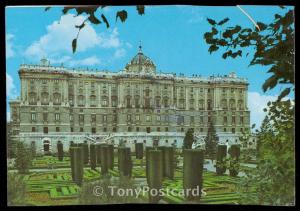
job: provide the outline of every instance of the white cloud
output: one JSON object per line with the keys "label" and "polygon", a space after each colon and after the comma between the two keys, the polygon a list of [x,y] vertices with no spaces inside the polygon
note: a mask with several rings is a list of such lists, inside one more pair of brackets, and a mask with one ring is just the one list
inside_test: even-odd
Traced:
{"label": "white cloud", "polygon": [[126,54],[126,50],[122,48],[118,49],[117,49],[114,54],[114,58],[121,58],[125,56]]}
{"label": "white cloud", "polygon": [[270,101],[275,101],[277,98],[277,96],[266,95],[262,95],[257,92],[249,92],[248,95],[248,105],[250,112],[250,124],[256,124],[256,128],[258,128],[260,127],[263,120],[265,118],[266,112],[263,111],[263,109],[267,107],[267,103]]}
{"label": "white cloud", "polygon": [[15,54],[14,49],[13,51],[13,46],[12,41],[14,37],[15,36],[11,34],[7,34],[6,37],[6,59],[13,57]]}
{"label": "white cloud", "polygon": [[70,66],[82,65],[85,66],[91,66],[99,64],[101,64],[101,60],[95,56],[90,56],[92,57],[88,57],[84,59],[78,60],[73,60],[69,62],[68,62]]}
{"label": "white cloud", "polygon": [[[32,43],[25,51],[25,56],[28,58],[40,58],[46,56],[49,58],[59,55],[63,53],[70,55],[72,54],[72,49],[71,44],[73,39],[77,36],[78,30],[75,26],[82,24],[86,17],[81,15],[75,17],[72,14],[62,15],[59,21],[55,21],[51,24],[47,26],[47,33],[38,40]],[[110,29],[105,32],[97,34],[94,28],[89,24],[91,23],[86,22],[86,26],[81,30],[77,42],[77,52],[82,52],[95,47],[106,48],[119,48],[122,44],[119,38],[119,34],[117,28]],[[96,62],[95,58],[93,61]]]}
{"label": "white cloud", "polygon": [[101,59],[96,56],[92,56],[81,59],[74,59],[70,56],[64,56],[62,57],[57,59],[55,58],[51,58],[50,61],[51,64],[63,64],[64,66],[68,66],[73,67],[79,65],[86,66],[90,66],[102,64],[102,63]]}
{"label": "white cloud", "polygon": [[6,94],[8,97],[9,98],[14,98],[16,94],[16,91],[14,83],[12,76],[7,73],[6,74]]}

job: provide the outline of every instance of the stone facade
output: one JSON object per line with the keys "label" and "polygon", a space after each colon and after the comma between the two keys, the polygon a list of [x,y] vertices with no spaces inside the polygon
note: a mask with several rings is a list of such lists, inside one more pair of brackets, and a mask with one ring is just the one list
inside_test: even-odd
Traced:
{"label": "stone facade", "polygon": [[44,142],[56,146],[56,141],[61,140],[65,143],[74,140],[82,141],[82,138],[89,136],[101,140],[105,139],[116,142],[121,140],[136,141],[141,141],[151,145],[153,140],[167,144],[176,143],[180,147],[185,133],[189,128],[193,128],[196,136],[202,141],[206,135],[209,121],[213,121],[220,142],[236,142],[242,131],[249,128],[250,122],[250,113],[247,107],[247,80],[239,78],[233,73],[223,76],[199,77],[201,76],[186,77],[180,74],[157,73],[155,65],[140,49],[136,56],[128,63],[124,69],[118,72],[91,70],[82,70],[51,66],[46,59],[42,59],[40,65],[20,65],[19,74],[21,82],[21,96],[16,100],[10,101],[11,115],[11,124],[12,134],[24,141],[36,141],[42,151]]}

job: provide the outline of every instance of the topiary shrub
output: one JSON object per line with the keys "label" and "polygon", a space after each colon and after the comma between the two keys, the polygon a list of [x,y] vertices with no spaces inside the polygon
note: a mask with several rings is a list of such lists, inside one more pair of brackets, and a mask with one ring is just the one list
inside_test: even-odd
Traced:
{"label": "topiary shrub", "polygon": [[[148,185],[150,189],[150,190],[155,189],[157,190],[155,191],[150,191],[149,194],[149,203],[158,203],[162,196],[160,196],[159,191],[162,187],[163,173],[163,154],[162,150],[158,150],[154,149],[155,150],[149,150],[149,180]],[[156,192],[159,194],[155,195],[150,194]]]}
{"label": "topiary shrub", "polygon": [[89,163],[89,149],[87,141],[83,141],[85,142],[80,145],[84,148],[83,149],[84,155],[83,154],[84,158],[84,163],[85,165]]}
{"label": "topiary shrub", "polygon": [[145,151],[146,157],[145,155],[146,159],[146,175],[147,181],[149,184],[149,150],[153,150],[154,148],[155,147],[151,147],[147,146],[145,149]]}
{"label": "topiary shrub", "polygon": [[107,144],[102,144],[100,148],[101,164],[100,162],[101,169],[101,173],[102,175],[106,175],[108,172],[108,154],[109,148]]}
{"label": "topiary shrub", "polygon": [[[190,201],[199,200],[201,197],[201,192],[203,181],[202,177],[203,173],[204,154],[204,150],[194,149],[184,149],[183,152],[184,161],[183,164],[183,186],[186,200]],[[193,195],[191,191],[192,190],[197,190],[198,188],[198,191],[199,195]]]}
{"label": "topiary shrub", "polygon": [[80,186],[82,184],[83,176],[83,169],[84,171],[83,165],[84,167],[83,160],[83,148],[81,147],[79,147],[75,146],[77,147],[72,147],[70,148],[71,156],[71,163],[72,179],[76,184]]}
{"label": "topiary shrub", "polygon": [[215,168],[216,166],[216,174],[219,175],[223,175],[226,171],[226,160],[227,150],[227,146],[225,145],[218,145],[217,148],[217,158]]}
{"label": "topiary shrub", "polygon": [[114,166],[114,148],[113,144],[108,144],[107,147],[108,147],[107,150],[107,165],[108,169],[109,169],[113,170]]}
{"label": "topiary shrub", "polygon": [[95,144],[90,144],[90,163],[91,169],[96,170],[97,161],[96,146]]}
{"label": "topiary shrub", "polygon": [[143,147],[143,143],[136,143],[135,146],[135,151],[136,159],[143,159],[143,150],[144,152]]}
{"label": "topiary shrub", "polygon": [[119,147],[118,150],[118,166],[120,177],[131,177],[132,173],[132,164],[130,148],[128,147]]}
{"label": "topiary shrub", "polygon": [[174,161],[175,163],[174,156],[174,148],[172,147],[165,147],[164,150],[163,156],[164,170],[164,176],[170,178],[168,179],[173,179],[174,177]]}
{"label": "topiary shrub", "polygon": [[239,164],[240,150],[240,146],[237,144],[233,145],[232,144],[229,150],[230,159],[229,162],[229,172],[230,176],[232,176],[234,177],[238,175],[239,171]]}
{"label": "topiary shrub", "polygon": [[64,154],[63,147],[63,143],[60,141],[58,141],[57,144],[57,153],[58,159],[59,161],[63,161]]}

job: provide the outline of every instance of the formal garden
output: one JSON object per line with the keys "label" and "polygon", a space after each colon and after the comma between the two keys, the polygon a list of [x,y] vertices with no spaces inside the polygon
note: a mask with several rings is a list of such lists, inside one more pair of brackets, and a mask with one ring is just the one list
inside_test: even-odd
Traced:
{"label": "formal garden", "polygon": [[[239,193],[239,186],[241,182],[241,175],[253,169],[255,161],[246,156],[241,156],[240,145],[233,145],[229,148],[225,145],[217,145],[214,163],[202,149],[180,149],[165,146],[147,147],[142,143],[136,143],[134,152],[124,146],[115,146],[108,144],[71,143],[69,151],[65,153],[61,142],[57,143],[57,154],[40,156],[32,152],[33,148],[25,149],[32,154],[27,171],[21,174],[16,172],[16,168],[19,169],[18,165],[10,168],[9,176],[19,175],[18,187],[24,186],[24,192],[21,198],[17,198],[16,203],[28,205],[62,205],[85,204],[126,203],[189,203],[212,204],[239,204],[241,199],[241,193]],[[151,189],[161,190],[163,194],[154,196],[148,191],[137,196],[113,194],[108,190],[108,186],[127,189],[142,189],[147,187]],[[189,188],[194,189],[198,187],[200,191],[195,196],[191,196],[185,192]],[[101,187],[101,194],[95,193],[95,187]],[[23,158],[23,169],[27,165]],[[19,149],[25,146],[20,143]],[[248,159],[248,165],[244,162]],[[245,154],[247,150],[242,150]]]}

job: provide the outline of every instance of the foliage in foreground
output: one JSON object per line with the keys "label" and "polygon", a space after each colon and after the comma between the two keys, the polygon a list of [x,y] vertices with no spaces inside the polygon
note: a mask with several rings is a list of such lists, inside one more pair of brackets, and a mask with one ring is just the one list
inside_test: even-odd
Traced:
{"label": "foliage in foreground", "polygon": [[26,186],[23,180],[23,176],[16,173],[8,173],[7,178],[7,205],[9,206],[24,205],[25,202]]}
{"label": "foliage in foreground", "polygon": [[17,148],[16,167],[19,173],[24,174],[29,172],[29,169],[31,165],[32,157],[32,152],[31,148],[28,148],[23,142],[19,141],[18,143],[17,141]]}
{"label": "foliage in foreground", "polygon": [[255,204],[278,205],[290,205],[295,203],[295,146],[294,142],[295,138],[294,129],[294,111],[293,100],[274,102],[269,104],[269,110],[258,134],[259,147],[258,156],[258,163],[257,167],[253,172],[249,172],[246,178],[242,180],[240,190],[242,194],[241,203],[244,204]]}

